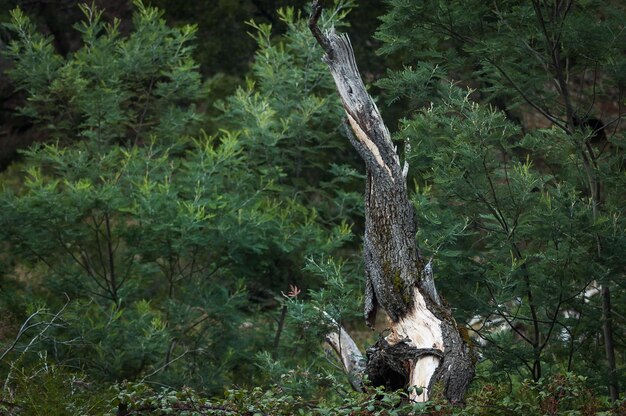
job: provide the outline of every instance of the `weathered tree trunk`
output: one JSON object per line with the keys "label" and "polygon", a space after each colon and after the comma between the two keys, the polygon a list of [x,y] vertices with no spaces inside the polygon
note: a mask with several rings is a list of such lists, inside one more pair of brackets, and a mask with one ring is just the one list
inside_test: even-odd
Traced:
{"label": "weathered tree trunk", "polygon": [[415,239],[416,231],[414,209],[408,197],[405,174],[387,128],[374,102],[367,93],[358,71],[350,41],[346,34],[338,35],[331,31],[323,34],[317,24],[322,8],[318,0],[313,2],[313,10],[309,24],[311,31],[325,52],[325,60],[333,77],[347,115],[347,120],[354,133],[350,141],[365,162],[367,174],[365,201],[366,221],[364,244],[364,257],[366,274],[365,317],[367,324],[373,327],[378,307],[382,307],[390,320],[391,334],[368,349],[365,372],[372,383],[395,389],[416,386],[423,389],[421,395],[414,394],[412,399],[426,401],[435,383],[440,383],[445,396],[452,402],[461,402],[474,375],[474,359],[466,341],[460,332],[448,308],[443,305],[435,289],[430,264],[425,264],[419,253]]}

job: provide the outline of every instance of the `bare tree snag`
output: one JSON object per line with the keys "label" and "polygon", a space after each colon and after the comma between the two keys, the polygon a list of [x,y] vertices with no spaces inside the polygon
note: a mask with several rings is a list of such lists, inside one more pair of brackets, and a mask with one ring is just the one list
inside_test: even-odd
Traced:
{"label": "bare tree snag", "polygon": [[450,402],[461,403],[474,373],[474,360],[467,343],[457,327],[449,309],[442,304],[435,289],[430,263],[426,264],[419,253],[415,239],[416,227],[413,207],[409,199],[402,167],[388,130],[374,102],[367,92],[358,71],[350,40],[346,34],[335,34],[333,30],[323,33],[317,25],[323,6],[316,0],[309,23],[310,29],[325,53],[324,61],[328,64],[347,115],[347,121],[354,133],[350,141],[365,162],[367,174],[365,199],[366,221],[364,244],[364,258],[366,274],[365,317],[367,324],[373,327],[378,307],[382,307],[390,319],[391,333],[368,349],[365,372],[372,383],[394,389],[416,386],[424,389],[420,395],[414,393],[412,399],[426,401],[435,383],[440,383],[445,396]]}

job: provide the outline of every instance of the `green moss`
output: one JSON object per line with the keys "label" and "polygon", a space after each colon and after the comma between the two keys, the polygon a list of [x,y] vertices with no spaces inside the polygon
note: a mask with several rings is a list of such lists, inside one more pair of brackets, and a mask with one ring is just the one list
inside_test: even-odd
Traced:
{"label": "green moss", "polygon": [[396,270],[393,275],[393,285],[395,290],[398,291],[403,291],[404,285],[404,283],[401,278],[399,270]]}
{"label": "green moss", "polygon": [[405,283],[401,277],[401,273],[399,269],[396,269],[393,273],[393,283],[394,291],[401,294],[402,298],[404,304],[408,306],[411,301],[411,294],[409,290],[405,287]]}
{"label": "green moss", "polygon": [[469,335],[468,331],[466,327],[462,325],[458,325],[457,328],[458,331],[460,335],[463,340],[468,346],[471,345],[471,339],[469,336]]}
{"label": "green moss", "polygon": [[401,270],[398,268],[394,268],[390,262],[383,262],[382,267],[383,276],[385,276],[385,279],[390,282],[393,287],[394,293],[401,294],[402,300],[405,305],[409,305],[411,301],[411,293],[407,289],[403,280],[401,276]]}
{"label": "green moss", "polygon": [[459,333],[460,336],[467,346],[470,351],[470,353],[471,359],[473,364],[476,364],[478,356],[474,352],[475,347],[473,342],[469,335],[469,333],[467,327],[463,325],[457,325],[457,329]]}

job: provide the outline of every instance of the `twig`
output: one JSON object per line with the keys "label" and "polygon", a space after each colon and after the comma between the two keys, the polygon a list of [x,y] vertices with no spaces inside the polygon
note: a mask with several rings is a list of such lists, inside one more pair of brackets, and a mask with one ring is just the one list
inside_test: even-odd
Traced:
{"label": "twig", "polygon": [[[44,310],[40,309],[29,316],[21,327],[15,339],[5,352],[0,357],[0,361],[12,351],[26,331],[40,325],[46,325],[35,337],[33,337],[21,353],[20,356],[27,352],[32,345],[51,327],[67,307],[70,301],[69,296],[65,294],[67,301],[59,311],[55,314],[52,317],[49,322],[41,322],[30,325],[28,323],[38,315],[42,314]],[[9,382],[11,378],[15,362],[12,362],[3,386],[3,390],[7,390]]]}
{"label": "twig", "polygon": [[314,0],[312,7],[312,12],[308,24],[311,31],[314,36],[329,58],[332,59],[333,52],[332,48],[328,39],[322,32],[318,25],[318,23],[323,7],[323,3],[319,0]]}
{"label": "twig", "polygon": [[142,381],[156,374],[162,370],[165,369],[171,364],[183,357],[187,354],[191,352],[198,352],[202,350],[200,349],[196,349],[194,350],[185,350],[183,353],[162,365],[162,366],[158,368],[152,372],[143,377]]}

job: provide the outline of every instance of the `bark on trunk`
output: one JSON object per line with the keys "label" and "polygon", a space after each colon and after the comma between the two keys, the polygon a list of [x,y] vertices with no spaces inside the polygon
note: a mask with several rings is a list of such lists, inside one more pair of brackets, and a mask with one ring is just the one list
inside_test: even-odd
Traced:
{"label": "bark on trunk", "polygon": [[365,371],[373,383],[391,388],[421,387],[424,391],[419,395],[414,393],[412,399],[426,401],[435,383],[441,383],[444,394],[450,402],[461,402],[474,375],[474,358],[449,309],[442,304],[435,288],[430,263],[426,265],[419,253],[415,239],[416,229],[413,207],[408,197],[405,175],[388,130],[374,102],[367,93],[358,71],[349,38],[344,34],[336,35],[333,30],[323,34],[317,24],[322,8],[318,0],[313,2],[313,11],[309,24],[311,31],[325,52],[324,60],[328,65],[347,115],[347,120],[355,135],[349,139],[365,162],[367,174],[365,201],[366,225],[364,244],[364,257],[366,274],[365,317],[367,324],[373,327],[378,307],[382,307],[390,320],[391,334],[367,350],[368,361]]}

